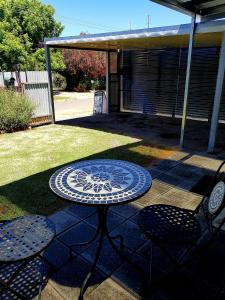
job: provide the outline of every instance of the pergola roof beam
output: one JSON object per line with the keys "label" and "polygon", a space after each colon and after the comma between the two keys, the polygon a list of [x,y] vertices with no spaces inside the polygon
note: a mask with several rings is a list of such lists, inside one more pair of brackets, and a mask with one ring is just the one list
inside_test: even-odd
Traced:
{"label": "pergola roof beam", "polygon": [[[46,43],[49,47],[58,48],[68,48],[82,50],[111,51],[117,51],[117,49],[127,50],[138,49],[151,49],[183,47],[188,47],[188,42],[190,30],[190,24],[185,24],[181,25],[171,26],[135,30],[116,32],[98,34],[94,34],[83,36],[74,36],[45,39],[44,45]],[[195,47],[216,47],[221,45],[221,33],[225,31],[225,20],[221,20],[217,21],[212,21],[196,24],[195,37]]]}
{"label": "pergola roof beam", "polygon": [[207,1],[199,0],[190,0],[186,1],[182,0],[150,0],[152,1],[170,8],[186,14],[189,15],[193,16],[193,14],[197,14],[205,19],[210,20],[225,17],[225,8],[224,1],[222,0],[211,0],[213,1],[205,0]]}
{"label": "pergola roof beam", "polygon": [[215,7],[215,3],[218,7],[219,6],[224,4],[224,0],[216,0],[212,1],[206,1],[208,2],[202,1],[196,1],[196,3],[200,9],[201,8],[205,9],[208,8]]}

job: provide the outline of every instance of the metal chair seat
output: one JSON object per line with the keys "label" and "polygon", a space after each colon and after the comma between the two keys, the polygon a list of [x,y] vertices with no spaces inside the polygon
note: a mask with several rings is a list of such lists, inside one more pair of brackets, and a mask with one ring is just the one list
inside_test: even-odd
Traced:
{"label": "metal chair seat", "polygon": [[[22,261],[9,264],[8,263],[0,265],[0,299],[9,300],[21,300],[21,294],[27,299],[34,299],[47,284],[47,278],[49,270],[49,266],[39,257],[36,257],[30,261],[20,270],[19,269],[23,263]],[[4,288],[4,285],[10,287],[8,288]],[[13,279],[11,282],[11,277]]]}
{"label": "metal chair seat", "polygon": [[43,216],[37,215],[30,215],[28,216],[20,217],[8,222],[0,224],[0,262],[9,263],[25,259],[34,256],[42,251],[47,247],[54,237],[55,233],[55,227],[53,223],[47,218]]}
{"label": "metal chair seat", "polygon": [[52,241],[55,235],[55,225],[47,217],[38,215],[30,215],[22,217],[16,218],[10,221],[0,223],[0,299],[9,300],[26,299],[32,299],[41,292],[42,287],[46,284],[47,277],[47,273],[43,259],[40,255]]}
{"label": "metal chair seat", "polygon": [[145,234],[148,238],[164,242],[165,243],[181,245],[186,245],[191,243],[197,240],[201,235],[201,228],[198,220],[194,217],[193,213],[188,210],[173,206],[169,205],[151,205],[141,210],[138,221],[140,227]]}

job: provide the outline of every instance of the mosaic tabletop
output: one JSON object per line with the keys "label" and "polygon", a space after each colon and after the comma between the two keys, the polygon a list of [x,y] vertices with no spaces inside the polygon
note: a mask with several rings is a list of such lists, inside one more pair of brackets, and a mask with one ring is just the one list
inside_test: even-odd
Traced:
{"label": "mosaic tabletop", "polygon": [[50,187],[54,193],[64,199],[77,203],[89,205],[108,205],[117,204],[134,200],[141,196],[148,191],[151,186],[152,180],[150,173],[141,166],[126,161],[105,159],[98,159],[96,160],[89,160],[83,161],[66,166],[60,169],[53,174],[50,179]]}

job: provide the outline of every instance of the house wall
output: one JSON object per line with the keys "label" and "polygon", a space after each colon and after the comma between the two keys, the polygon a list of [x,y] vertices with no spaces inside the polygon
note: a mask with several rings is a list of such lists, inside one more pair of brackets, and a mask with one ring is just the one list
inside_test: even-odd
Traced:
{"label": "house wall", "polygon": [[[187,56],[188,48],[180,48],[176,49],[171,49],[146,50],[130,51],[123,51],[120,68],[122,79],[122,110],[136,111],[149,114],[159,114],[180,117],[182,115],[186,70]],[[216,79],[218,67],[219,48],[194,48],[193,53],[190,88],[187,117],[192,118],[207,120],[211,118],[212,108],[215,90]],[[221,106],[220,115],[220,121],[225,121],[225,92],[224,94]]]}

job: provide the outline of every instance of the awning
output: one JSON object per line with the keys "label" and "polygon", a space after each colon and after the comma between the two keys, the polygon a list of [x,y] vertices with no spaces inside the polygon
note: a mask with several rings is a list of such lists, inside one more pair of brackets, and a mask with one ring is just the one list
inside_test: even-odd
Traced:
{"label": "awning", "polygon": [[[71,48],[93,50],[113,51],[119,49],[125,50],[132,49],[151,49],[164,48],[183,47],[187,47],[188,45],[190,29],[190,24],[185,24],[183,25],[161,27],[117,32],[88,35],[53,38],[49,38],[45,39],[45,44],[51,47],[60,48]],[[212,47],[221,45],[221,32],[225,31],[225,20],[218,21],[213,21],[197,24],[195,34],[195,47]]]}
{"label": "awning", "polygon": [[211,20],[215,19],[224,18],[225,16],[225,4],[224,0],[210,0],[212,1],[206,0],[150,0],[152,1],[178,11],[189,15],[193,15],[195,13],[199,15],[201,17],[202,21],[207,20]]}

